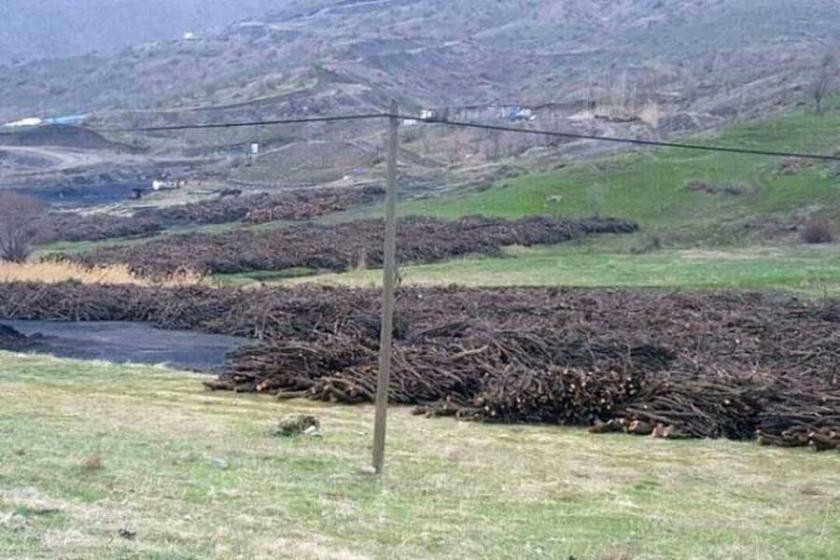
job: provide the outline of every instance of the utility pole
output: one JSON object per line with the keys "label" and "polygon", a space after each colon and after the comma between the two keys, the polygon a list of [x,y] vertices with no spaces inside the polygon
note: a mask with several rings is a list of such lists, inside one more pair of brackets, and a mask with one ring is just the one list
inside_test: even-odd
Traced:
{"label": "utility pole", "polygon": [[396,240],[397,220],[396,216],[397,194],[397,171],[399,140],[398,104],[395,100],[391,102],[389,124],[387,170],[387,180],[383,280],[383,299],[380,344],[379,367],[376,396],[376,410],[373,449],[373,469],[377,475],[381,475],[383,471],[386,434],[388,399],[392,353],[393,320],[396,278]]}

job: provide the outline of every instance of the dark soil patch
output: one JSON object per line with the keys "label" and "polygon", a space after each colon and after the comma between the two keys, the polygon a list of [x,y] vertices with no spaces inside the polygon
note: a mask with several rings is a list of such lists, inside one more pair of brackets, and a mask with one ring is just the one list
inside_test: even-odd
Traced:
{"label": "dark soil patch", "polygon": [[27,347],[30,344],[26,336],[9,325],[0,324],[0,349],[5,350],[16,350]]}
{"label": "dark soil patch", "polygon": [[741,196],[755,194],[756,188],[751,185],[740,183],[715,183],[699,180],[690,180],[685,185],[687,190],[697,192],[701,192],[713,195]]}

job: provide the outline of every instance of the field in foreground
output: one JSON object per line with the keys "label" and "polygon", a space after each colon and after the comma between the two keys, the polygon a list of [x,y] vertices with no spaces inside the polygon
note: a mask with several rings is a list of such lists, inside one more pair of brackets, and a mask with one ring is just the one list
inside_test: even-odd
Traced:
{"label": "field in foreground", "polygon": [[[0,353],[0,390],[4,396],[0,429],[0,558],[443,558],[576,558],[580,559],[711,558],[837,558],[840,554],[840,456],[717,441],[671,442],[621,436],[593,436],[583,431],[545,427],[508,427],[412,418],[406,409],[394,409],[390,426],[389,469],[381,483],[358,472],[368,462],[372,409],[365,407],[329,407],[306,402],[281,403],[262,397],[204,393],[196,376],[147,367],[124,367]],[[289,413],[314,413],[322,419],[323,439],[277,439],[268,434],[279,418]],[[92,456],[101,459],[102,468],[91,468]]]}

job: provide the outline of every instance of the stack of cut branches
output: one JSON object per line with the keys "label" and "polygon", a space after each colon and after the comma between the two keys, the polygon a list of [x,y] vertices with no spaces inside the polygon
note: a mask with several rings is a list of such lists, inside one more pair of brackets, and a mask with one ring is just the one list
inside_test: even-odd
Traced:
{"label": "stack of cut branches", "polygon": [[313,188],[277,194],[262,193],[248,196],[224,196],[175,206],[142,208],[127,216],[101,213],[93,214],[84,214],[72,212],[53,212],[44,215],[38,227],[41,242],[64,241],[94,241],[127,237],[150,236],[174,226],[217,224],[238,222],[263,223],[280,220],[303,221],[358,206],[373,204],[384,196],[384,189],[377,186],[367,186],[359,188]]}
{"label": "stack of cut branches", "polygon": [[[396,341],[390,397],[395,403],[417,406],[418,412],[497,422],[536,422],[588,426],[599,432],[619,431],[667,438],[694,437],[755,439],[762,444],[834,449],[840,444],[840,303],[814,303],[763,294],[665,294],[618,291],[534,289],[477,290],[451,289],[401,289],[397,302]],[[249,336],[257,341],[231,355],[227,373],[207,385],[214,389],[263,392],[283,398],[300,397],[346,403],[372,402],[376,383],[380,293],[373,290],[314,288],[242,290],[195,287],[178,289],[68,285],[0,284],[0,318],[150,321],[162,327]]]}
{"label": "stack of cut branches", "polygon": [[[154,277],[165,277],[185,268],[198,273],[230,273],[297,268],[340,271],[381,265],[384,227],[380,220],[364,220],[327,226],[308,224],[262,232],[238,230],[220,234],[189,234],[173,236],[140,245],[106,247],[89,253],[59,254],[52,257],[89,266],[126,263],[135,274]],[[429,263],[471,254],[499,255],[504,246],[552,244],[604,233],[631,233],[638,229],[635,223],[606,218],[572,219],[533,217],[515,221],[476,217],[447,222],[425,217],[411,217],[401,220],[399,231],[399,260],[404,263]]]}

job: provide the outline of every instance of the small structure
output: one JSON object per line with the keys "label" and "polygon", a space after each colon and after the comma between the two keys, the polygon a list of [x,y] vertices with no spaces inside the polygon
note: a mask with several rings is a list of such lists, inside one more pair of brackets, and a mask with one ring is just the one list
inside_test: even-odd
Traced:
{"label": "small structure", "polygon": [[73,115],[69,115],[56,117],[47,118],[43,120],[44,124],[63,125],[80,125],[88,118],[88,114],[77,114]]}
{"label": "small structure", "polygon": [[448,121],[450,112],[449,108],[445,108],[443,109],[422,109],[420,116],[421,120],[425,121],[436,122],[434,121],[444,122]]}
{"label": "small structure", "polygon": [[196,39],[194,32],[190,31],[188,31],[183,34],[183,40],[187,41],[191,41]]}
{"label": "small structure", "polygon": [[187,186],[187,180],[167,180],[157,179],[152,181],[152,191],[173,190],[182,188]]}
{"label": "small structure", "polygon": [[44,121],[40,118],[36,117],[31,117],[27,118],[21,119],[20,120],[7,123],[3,125],[5,127],[14,128],[33,127],[41,125]]}
{"label": "small structure", "polygon": [[535,116],[533,110],[528,108],[524,108],[518,105],[503,106],[500,111],[500,118],[511,121],[531,121],[535,119]]}

